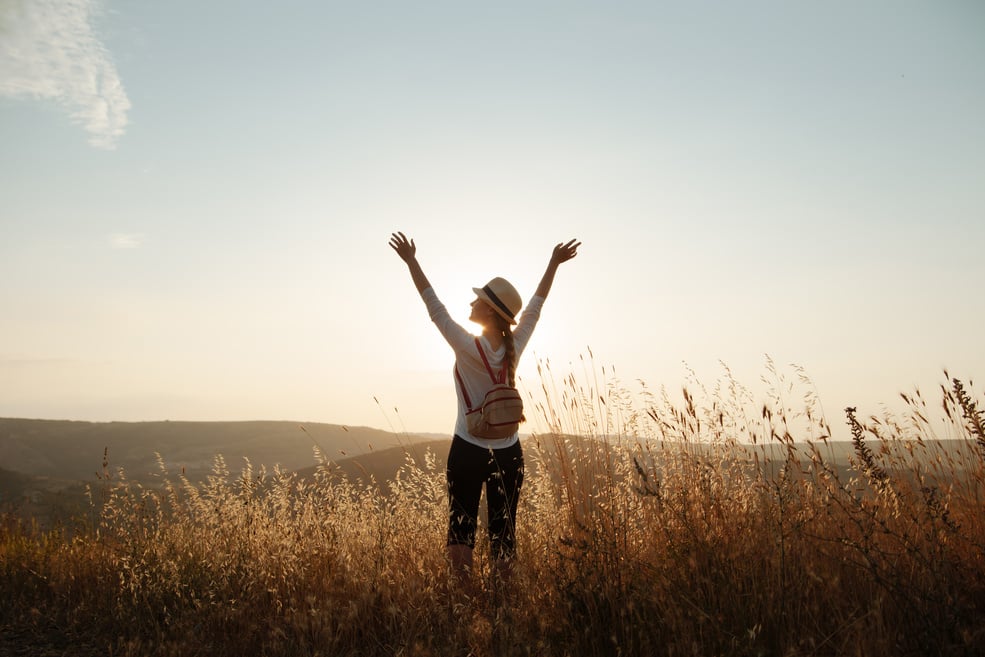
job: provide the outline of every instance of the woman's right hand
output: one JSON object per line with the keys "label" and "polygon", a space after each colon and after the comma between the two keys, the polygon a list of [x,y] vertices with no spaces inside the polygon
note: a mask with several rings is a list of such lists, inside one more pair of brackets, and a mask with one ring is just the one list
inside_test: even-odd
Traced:
{"label": "woman's right hand", "polygon": [[577,239],[573,239],[565,243],[559,243],[554,247],[551,258],[551,263],[556,266],[573,258],[577,255],[577,250],[581,243]]}
{"label": "woman's right hand", "polygon": [[396,232],[391,235],[389,244],[401,259],[407,264],[416,258],[416,246],[413,239],[408,240],[402,232]]}

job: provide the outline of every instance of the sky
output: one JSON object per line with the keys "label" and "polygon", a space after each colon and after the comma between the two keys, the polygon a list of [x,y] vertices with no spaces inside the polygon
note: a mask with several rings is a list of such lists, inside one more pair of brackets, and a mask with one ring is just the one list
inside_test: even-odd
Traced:
{"label": "sky", "polygon": [[452,315],[466,326],[473,287],[504,275],[529,299],[556,243],[575,237],[584,243],[577,258],[562,266],[520,368],[521,389],[540,389],[539,362],[557,384],[569,373],[632,393],[664,387],[677,400],[683,385],[713,386],[727,368],[757,395],[770,393],[769,361],[787,376],[806,372],[831,424],[840,427],[845,405],[874,415],[917,387],[932,399],[945,371],[966,381],[985,374],[985,304],[985,5],[979,2],[598,1],[452,2],[0,0],[0,416],[101,421],[282,419],[447,434],[454,426],[453,354],[432,325],[403,264],[386,244],[395,229],[415,239],[420,263]]}

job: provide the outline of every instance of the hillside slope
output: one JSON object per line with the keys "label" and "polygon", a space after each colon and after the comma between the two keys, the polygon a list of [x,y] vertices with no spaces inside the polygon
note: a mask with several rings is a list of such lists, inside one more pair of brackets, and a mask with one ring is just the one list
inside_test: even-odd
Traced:
{"label": "hillside slope", "polygon": [[106,423],[0,418],[0,463],[5,469],[31,475],[70,480],[91,480],[102,471],[105,452],[110,473],[122,467],[128,477],[140,479],[159,471],[156,454],[160,454],[170,472],[184,471],[193,480],[211,471],[216,454],[221,454],[232,471],[238,470],[246,457],[254,464],[271,467],[277,464],[290,471],[314,465],[313,448],[317,445],[333,460],[399,445],[413,444],[428,437],[394,433],[363,427],[281,421],[205,422],[110,422]]}

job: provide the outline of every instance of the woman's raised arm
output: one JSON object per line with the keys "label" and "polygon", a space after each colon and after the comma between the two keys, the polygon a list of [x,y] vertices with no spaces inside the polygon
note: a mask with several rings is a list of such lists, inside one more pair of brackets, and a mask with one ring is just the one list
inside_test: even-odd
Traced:
{"label": "woman's raised arm", "polygon": [[389,244],[397,254],[407,265],[409,269],[414,283],[419,293],[432,286],[431,285],[420,266],[416,258],[416,246],[413,239],[408,240],[402,232],[396,232],[391,235]]}
{"label": "woman's raised arm", "polygon": [[565,243],[559,243],[554,248],[547,268],[535,292],[535,296],[546,298],[552,286],[557,269],[560,264],[574,258],[577,254],[577,249],[582,245],[575,238]]}

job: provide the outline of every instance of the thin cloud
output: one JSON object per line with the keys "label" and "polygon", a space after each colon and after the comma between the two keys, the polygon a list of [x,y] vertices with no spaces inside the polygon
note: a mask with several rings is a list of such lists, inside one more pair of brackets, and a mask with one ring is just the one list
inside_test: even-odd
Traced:
{"label": "thin cloud", "polygon": [[133,249],[138,248],[142,245],[144,240],[143,235],[137,234],[114,234],[110,236],[110,246],[115,249]]}
{"label": "thin cloud", "polygon": [[98,8],[99,0],[0,0],[0,96],[18,99],[53,100],[65,109],[73,122],[83,126],[89,134],[89,143],[97,148],[114,149],[117,141],[124,133],[128,122],[127,113],[131,105],[108,51],[95,35],[91,21]]}

